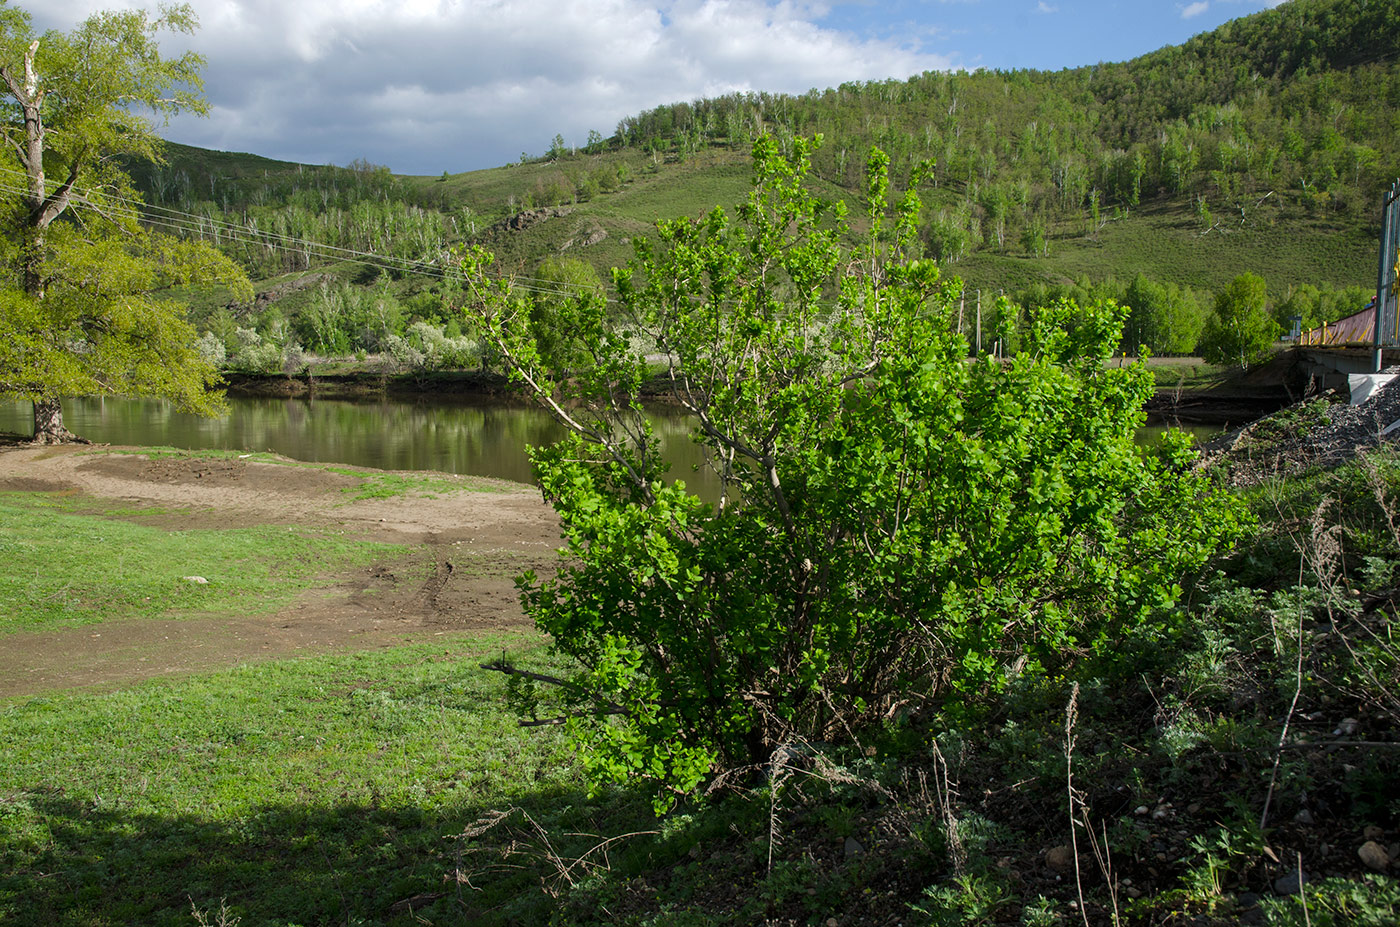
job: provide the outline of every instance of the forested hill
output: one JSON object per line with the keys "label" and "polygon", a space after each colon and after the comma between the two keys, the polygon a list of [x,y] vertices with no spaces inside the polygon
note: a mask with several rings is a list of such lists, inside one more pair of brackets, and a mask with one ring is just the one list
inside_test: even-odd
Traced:
{"label": "forested hill", "polygon": [[[371,164],[311,168],[173,147],[167,165],[135,171],[150,202],[202,218],[208,230],[238,228],[224,244],[260,278],[324,268],[329,253],[293,243],[300,238],[381,256],[401,299],[431,304],[430,282],[406,275],[390,260],[435,259],[453,244],[473,239],[497,251],[502,266],[532,274],[546,259],[577,258],[601,274],[630,255],[629,241],[659,218],[737,203],[747,182],[747,151],[759,133],[771,134],[786,146],[795,136],[823,135],[813,171],[827,194],[855,198],[869,147],[878,146],[890,154],[899,184],[924,160],[934,163],[923,231],[927,251],[973,288],[1021,294],[1029,287],[1139,276],[1206,296],[1244,269],[1261,274],[1279,303],[1303,287],[1374,287],[1378,195],[1400,174],[1400,0],[1293,0],[1140,58],[1058,71],[929,72],[903,80],[857,83],[799,95],[751,93],[664,105],[623,120],[610,138],[594,132],[585,146],[573,148],[558,136],[546,154],[500,168],[435,178],[397,177]],[[330,271],[347,278],[364,272],[343,267]],[[1348,309],[1350,297],[1334,301],[1333,313]]]}
{"label": "forested hill", "polygon": [[745,94],[664,106],[623,121],[615,138],[628,146],[683,153],[711,144],[744,143],[759,131],[782,135],[824,133],[830,142],[818,161],[823,175],[847,185],[856,182],[866,146],[876,143],[908,168],[921,159],[935,159],[939,176],[965,194],[963,220],[982,218],[982,237],[1009,212],[1054,219],[1092,208],[1134,207],[1144,198],[1198,196],[1217,211],[1251,203],[1250,194],[1271,190],[1311,209],[1370,211],[1377,184],[1400,171],[1400,75],[1395,62],[1400,43],[1400,4],[1392,0],[1295,0],[1134,60],[1054,72],[925,73],[903,81],[856,83],[800,96]]}

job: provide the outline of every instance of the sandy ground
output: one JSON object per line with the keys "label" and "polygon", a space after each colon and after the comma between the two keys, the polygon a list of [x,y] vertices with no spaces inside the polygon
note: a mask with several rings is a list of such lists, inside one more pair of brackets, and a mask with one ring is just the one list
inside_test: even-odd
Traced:
{"label": "sandy ground", "polygon": [[446,635],[529,628],[517,601],[512,577],[524,570],[552,571],[559,542],[558,522],[536,490],[510,483],[495,484],[493,492],[465,491],[349,501],[342,488],[357,484],[355,477],[310,466],[292,466],[238,459],[156,458],[79,446],[0,449],[0,491],[65,492],[93,498],[95,512],[116,501],[123,507],[161,509],[159,514],[141,516],[140,523],[178,529],[284,524],[340,529],[352,536],[403,545],[405,557],[331,577],[327,587],[303,593],[287,607],[271,615],[191,617],[166,620],[130,620],[41,632],[0,635],[0,698],[74,687],[118,685],[153,676],[207,670],[293,654],[379,648]]}

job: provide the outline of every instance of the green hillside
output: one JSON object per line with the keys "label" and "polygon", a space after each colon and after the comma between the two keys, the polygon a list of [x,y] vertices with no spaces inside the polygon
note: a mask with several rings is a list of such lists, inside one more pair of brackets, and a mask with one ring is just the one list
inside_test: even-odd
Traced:
{"label": "green hillside", "polygon": [[[1029,288],[1117,280],[1105,292],[1120,298],[1137,276],[1184,291],[1198,316],[1208,311],[1212,294],[1246,269],[1262,276],[1276,305],[1308,285],[1328,290],[1374,287],[1377,198],[1400,172],[1400,69],[1396,63],[1400,0],[1295,0],[1134,60],[1059,71],[927,73],[902,81],[855,83],[802,95],[744,94],[661,106],[621,121],[614,136],[571,150],[559,138],[548,154],[508,166],[443,177],[404,177],[370,164],[313,167],[171,145],[164,166],[134,165],[133,173],[156,219],[213,238],[281,300],[222,310],[218,293],[195,299],[195,318],[233,350],[235,329],[255,327],[265,339],[297,336],[306,348],[379,350],[417,319],[455,337],[445,282],[420,266],[443,267],[453,247],[476,242],[495,252],[504,271],[533,277],[545,259],[584,261],[602,281],[658,219],[736,204],[748,184],[747,152],[758,133],[771,134],[785,147],[796,135],[823,135],[813,171],[825,194],[856,201],[866,153],[873,144],[890,154],[897,183],[906,181],[923,161],[934,165],[924,195],[924,248],[973,289],[1025,299]],[[378,319],[346,320],[343,304],[365,300],[349,291],[378,280]],[[345,337],[327,340],[299,318],[316,307]],[[278,280],[315,272],[315,285],[298,289]],[[1327,303],[1336,315],[1354,301],[1350,294]]]}

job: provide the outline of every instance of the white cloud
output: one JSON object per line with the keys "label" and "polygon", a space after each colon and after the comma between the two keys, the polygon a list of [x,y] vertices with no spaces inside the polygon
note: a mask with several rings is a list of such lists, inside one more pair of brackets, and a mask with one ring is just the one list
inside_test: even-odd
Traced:
{"label": "white cloud", "polygon": [[1181,19],[1191,19],[1207,11],[1209,7],[1209,3],[1204,0],[1198,0],[1183,8],[1181,14]]}
{"label": "white cloud", "polygon": [[[202,24],[196,37],[171,37],[169,51],[192,47],[207,56],[206,95],[212,107],[209,119],[178,117],[168,135],[179,141],[315,163],[342,163],[361,156],[401,171],[431,174],[502,164],[522,152],[541,153],[557,131],[569,142],[582,142],[591,128],[610,136],[620,118],[663,103],[741,91],[800,92],[853,80],[897,78],[950,65],[948,59],[919,52],[908,40],[864,39],[820,25],[824,8],[790,0],[591,0],[296,0],[193,0]],[[36,27],[68,29],[91,11],[120,5],[110,0],[52,0],[36,18]]]}
{"label": "white cloud", "polygon": [[1043,14],[1051,14],[1059,12],[1059,8],[1048,3],[1044,0],[1039,0],[1036,11]]}

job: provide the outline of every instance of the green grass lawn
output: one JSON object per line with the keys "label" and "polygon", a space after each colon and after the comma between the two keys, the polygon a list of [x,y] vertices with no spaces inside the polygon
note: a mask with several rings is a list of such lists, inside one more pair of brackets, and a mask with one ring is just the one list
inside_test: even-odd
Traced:
{"label": "green grass lawn", "polygon": [[[214,612],[257,614],[275,610],[337,570],[404,555],[403,547],[344,538],[334,533],[282,526],[172,531],[140,523],[141,518],[163,514],[157,510],[114,511],[111,516],[80,513],[92,503],[79,497],[26,493],[0,494],[0,634],[135,618],[171,617]],[[189,576],[204,577],[207,585],[189,581]]]}
{"label": "green grass lawn", "polygon": [[[558,729],[522,730],[505,704],[503,677],[478,668],[482,660],[510,651],[526,665],[548,664],[541,637],[529,630],[440,637],[437,641],[385,650],[265,662],[197,676],[152,680],[116,690],[82,690],[0,699],[0,923],[7,925],[188,925],[222,905],[244,925],[385,924],[511,922],[547,920],[537,872],[495,872],[481,882],[485,892],[456,880],[457,867],[477,873],[472,840],[458,836],[490,810],[521,809],[559,834],[588,830],[590,815],[608,817],[634,803],[616,797],[591,805]],[[64,494],[10,493],[0,500],[0,633],[100,622],[191,615],[241,615],[272,609],[337,569],[407,554],[409,548],[344,539],[332,533],[282,526],[174,531],[159,526],[175,513]],[[422,491],[415,474],[388,474],[398,481],[370,487]],[[189,584],[185,575],[203,575],[208,585]]]}
{"label": "green grass lawn", "polygon": [[192,925],[191,905],[216,910],[222,899],[243,924],[419,924],[400,902],[418,895],[438,895],[413,905],[431,923],[476,923],[491,908],[491,920],[541,917],[520,908],[543,903],[537,891],[513,901],[530,884],[497,875],[483,896],[453,879],[458,851],[471,845],[456,836],[486,811],[520,805],[544,820],[565,819],[579,831],[598,810],[581,792],[574,762],[553,730],[522,730],[502,704],[503,682],[476,664],[504,648],[539,647],[535,634],[516,634],[255,665],[194,678],[156,681],[109,693],[79,692],[0,703],[0,921],[8,925]]}

